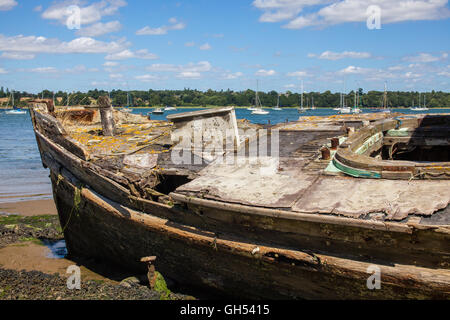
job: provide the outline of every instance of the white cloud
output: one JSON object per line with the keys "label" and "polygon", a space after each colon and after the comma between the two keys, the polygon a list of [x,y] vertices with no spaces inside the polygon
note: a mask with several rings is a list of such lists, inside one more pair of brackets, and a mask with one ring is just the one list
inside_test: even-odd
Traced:
{"label": "white cloud", "polygon": [[39,73],[55,73],[59,71],[55,68],[53,67],[39,67],[37,68],[36,68],[28,70],[28,72]]}
{"label": "white cloud", "polygon": [[71,13],[68,9],[69,6],[76,5],[80,7],[81,11],[81,24],[86,25],[98,22],[105,16],[110,16],[116,14],[120,8],[126,6],[127,2],[123,0],[103,0],[87,6],[80,0],[66,0],[68,1],[59,2],[54,4],[42,13],[42,18],[50,20],[55,20],[64,25],[66,24],[68,17],[70,17]]}
{"label": "white cloud", "polygon": [[194,47],[195,46],[195,42],[188,42],[184,44],[186,45],[184,46],[189,47]]}
{"label": "white cloud", "polygon": [[252,5],[263,11],[260,22],[273,22],[290,21],[282,27],[290,29],[299,29],[311,26],[328,26],[351,22],[358,22],[365,23],[368,18],[367,10],[370,5],[376,5],[380,7],[382,12],[381,23],[386,24],[407,21],[434,20],[444,19],[450,17],[450,12],[447,6],[448,0],[346,0],[342,1],[338,0],[255,0]]}
{"label": "white cloud", "polygon": [[172,18],[168,20],[170,24],[169,26],[163,26],[155,28],[151,28],[147,26],[141,29],[136,32],[136,35],[164,35],[173,30],[181,30],[185,28],[186,26],[183,22],[178,22],[176,18]]}
{"label": "white cloud", "polygon": [[91,37],[95,37],[103,35],[121,30],[122,26],[120,22],[118,21],[110,21],[112,22],[104,23],[96,23],[87,27],[83,27],[75,33],[80,36]]}
{"label": "white cloud", "polygon": [[371,71],[371,69],[364,68],[352,66],[348,66],[348,67],[339,71],[340,74],[363,74],[367,73]]}
{"label": "white cloud", "polygon": [[258,70],[255,74],[257,76],[262,76],[264,77],[269,76],[273,76],[277,73],[273,70],[269,70],[262,69]]}
{"label": "white cloud", "polygon": [[284,85],[283,87],[289,89],[295,88],[298,87],[294,84],[286,84],[288,85]]}
{"label": "white cloud", "polygon": [[110,76],[109,77],[112,79],[122,79],[124,77],[123,74],[113,73],[108,75]]}
{"label": "white cloud", "polygon": [[183,71],[176,75],[177,78],[186,79],[197,79],[201,78],[201,74],[200,72],[188,71]]}
{"label": "white cloud", "polygon": [[152,72],[168,72],[175,73],[177,78],[186,79],[200,79],[203,73],[208,72],[212,70],[212,65],[207,61],[202,61],[197,63],[191,63],[184,65],[162,64],[154,64],[147,67],[146,70]]}
{"label": "white cloud", "polygon": [[105,59],[108,60],[122,60],[136,58],[134,59],[155,60],[159,58],[156,54],[151,53],[146,49],[139,50],[134,52],[130,50],[127,49],[120,52],[115,53],[107,55]]}
{"label": "white cloud", "polygon": [[238,72],[234,73],[227,73],[224,75],[224,79],[229,80],[237,79],[238,78],[243,76],[243,73],[241,72]]}
{"label": "white cloud", "polygon": [[134,78],[143,82],[151,82],[159,79],[159,77],[155,75],[146,74],[146,75],[137,76]]}
{"label": "white cloud", "polygon": [[278,22],[292,19],[304,9],[302,8],[313,5],[317,5],[329,1],[319,0],[255,0],[252,5],[263,11],[263,15],[259,19],[260,22]]}
{"label": "white cloud", "polygon": [[203,44],[201,47],[200,45],[200,50],[205,50],[203,51],[210,50],[213,48],[208,44],[210,43],[207,43]]}
{"label": "white cloud", "polygon": [[118,62],[108,61],[104,63],[103,66],[108,67],[115,67],[119,65],[119,63]]}
{"label": "white cloud", "polygon": [[439,61],[447,58],[449,54],[445,53],[440,56],[435,56],[431,54],[427,53],[419,53],[418,55],[414,56],[408,56],[403,58],[404,61],[406,61],[418,63],[426,63]]}
{"label": "white cloud", "polygon": [[7,74],[8,72],[8,71],[2,68],[0,68],[0,74]]}
{"label": "white cloud", "polygon": [[33,11],[37,12],[41,12],[43,10],[43,6],[41,5],[36,6],[33,10]]}
{"label": "white cloud", "polygon": [[14,0],[0,0],[0,11],[8,11],[14,8],[18,3]]}
{"label": "white cloud", "polygon": [[308,54],[308,57],[313,58],[315,58],[327,60],[337,60],[349,58],[352,59],[365,59],[373,57],[370,53],[366,52],[362,52],[346,51],[339,53],[340,52],[325,51],[319,55],[313,54]]}
{"label": "white cloud", "polygon": [[211,71],[212,67],[210,63],[207,61],[200,61],[202,62],[194,63],[190,63],[186,65],[161,64],[154,64],[145,68],[149,71],[162,72],[206,72]]}
{"label": "white cloud", "polygon": [[300,78],[305,77],[307,76],[307,72],[305,71],[295,71],[297,72],[293,72],[286,74],[290,77],[296,77]]}
{"label": "white cloud", "polygon": [[0,57],[1,58],[5,59],[18,60],[31,60],[35,58],[35,55],[33,54],[26,54],[18,52],[4,52]]}
{"label": "white cloud", "polygon": [[69,42],[62,42],[57,39],[48,39],[44,37],[26,36],[21,35],[10,37],[5,37],[4,35],[0,35],[0,51],[20,53],[47,53],[58,54],[81,53],[114,53],[125,49],[129,44],[122,40],[110,42],[104,42],[96,40],[92,38],[86,37],[77,38]]}

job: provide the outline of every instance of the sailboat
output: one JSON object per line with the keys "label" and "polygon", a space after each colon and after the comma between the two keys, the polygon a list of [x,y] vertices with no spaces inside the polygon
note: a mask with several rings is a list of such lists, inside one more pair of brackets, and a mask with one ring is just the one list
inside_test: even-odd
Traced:
{"label": "sailboat", "polygon": [[14,109],[6,111],[5,114],[10,115],[22,115],[27,113],[26,111],[19,108],[16,108],[14,104],[15,104],[14,99],[14,92],[13,90],[11,94],[12,100],[12,108]]}
{"label": "sailboat", "polygon": [[277,111],[282,111],[282,108],[280,108],[280,96],[278,93],[277,106],[271,109]]}
{"label": "sailboat", "polygon": [[265,115],[269,114],[269,111],[263,110],[262,105],[260,101],[258,93],[259,89],[258,81],[257,83],[257,87],[255,99],[255,107],[253,111],[252,110],[252,114],[257,115]]}
{"label": "sailboat", "polygon": [[130,104],[130,100],[129,93],[127,93],[127,106],[121,109],[120,111],[127,113],[132,113],[132,109],[129,108]]}
{"label": "sailboat", "polygon": [[311,110],[316,110],[316,107],[314,105],[314,97],[312,97],[312,103]]}
{"label": "sailboat", "polygon": [[[421,103],[421,93],[419,93],[419,106],[415,107],[413,106],[410,110],[413,111],[426,111],[430,110],[426,107],[426,103],[425,101],[426,97],[424,94],[424,105],[422,108]],[[414,105],[414,101],[413,104]]]}
{"label": "sailboat", "polygon": [[345,97],[343,93],[341,93],[340,98],[340,107],[337,109],[340,114],[347,114],[352,113],[352,109],[351,108],[346,106],[345,101]]}
{"label": "sailboat", "polygon": [[[362,111],[359,107],[359,99],[358,100],[357,98],[357,94],[355,90],[354,95],[354,109],[353,107],[352,112],[357,114],[362,113]],[[358,99],[359,97],[359,96],[358,94]]]}
{"label": "sailboat", "polygon": [[301,105],[299,109],[298,110],[299,113],[303,113],[307,111],[306,110],[303,105],[304,103],[304,87],[303,82],[302,80],[301,89]]}
{"label": "sailboat", "polygon": [[388,102],[387,85],[385,81],[385,86],[383,100],[383,106],[382,108],[377,110],[376,112],[387,113],[391,113],[391,111],[388,106]]}

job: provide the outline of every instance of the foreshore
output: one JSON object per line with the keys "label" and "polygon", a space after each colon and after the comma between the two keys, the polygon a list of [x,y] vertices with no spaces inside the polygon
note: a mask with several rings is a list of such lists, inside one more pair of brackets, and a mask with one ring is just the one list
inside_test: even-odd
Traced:
{"label": "foreshore", "polygon": [[[167,287],[166,281],[159,275],[157,286],[153,290],[149,289],[147,275],[133,275],[106,264],[95,261],[66,256],[65,245],[62,229],[53,200],[37,200],[12,203],[0,203],[0,300],[156,300],[167,299],[178,300],[195,299],[185,295],[172,293]],[[67,288],[67,280],[70,275],[66,270],[71,266],[78,266],[81,271],[81,290],[71,290]]]}

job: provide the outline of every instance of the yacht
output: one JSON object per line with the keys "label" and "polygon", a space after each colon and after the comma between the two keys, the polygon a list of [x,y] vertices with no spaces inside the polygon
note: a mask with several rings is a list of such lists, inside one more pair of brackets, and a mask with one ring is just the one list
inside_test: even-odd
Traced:
{"label": "yacht", "polygon": [[282,111],[282,108],[280,108],[280,96],[278,93],[278,97],[277,106],[273,108],[271,109],[277,111]]}
{"label": "yacht", "polygon": [[255,106],[253,109],[252,114],[255,115],[265,115],[269,114],[269,111],[263,110],[262,105],[259,98],[259,92],[258,94],[259,88],[259,83],[257,80],[257,88],[255,98]]}
{"label": "yacht", "polygon": [[164,114],[165,110],[164,112],[164,109],[160,108],[157,108],[153,110],[152,113],[153,114],[157,115],[161,115]]}
{"label": "yacht", "polygon": [[12,105],[13,109],[11,111],[11,109],[6,111],[5,114],[10,115],[20,115],[27,114],[27,111],[23,110],[19,108],[16,108],[14,104],[15,104],[14,99],[14,91],[12,91],[11,96],[12,101]]}
{"label": "yacht", "polygon": [[177,108],[169,106],[166,106],[164,109],[164,111],[176,111],[177,109]]}

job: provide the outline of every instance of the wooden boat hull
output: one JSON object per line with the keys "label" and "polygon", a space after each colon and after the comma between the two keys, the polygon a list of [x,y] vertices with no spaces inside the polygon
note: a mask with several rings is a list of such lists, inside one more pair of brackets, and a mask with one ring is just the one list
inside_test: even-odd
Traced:
{"label": "wooden boat hull", "polygon": [[[73,255],[101,259],[139,273],[146,273],[146,266],[140,262],[142,257],[157,256],[156,268],[164,275],[184,284],[218,290],[234,297],[280,299],[450,299],[450,272],[448,265],[447,229],[403,225],[388,222],[366,226],[357,220],[311,215],[307,217],[299,215],[295,221],[283,218],[281,211],[242,212],[225,207],[212,208],[204,203],[189,203],[184,210],[134,197],[122,186],[108,178],[117,178],[84,160],[83,154],[72,141],[64,141],[60,135],[45,133],[51,128],[31,111],[39,148],[44,165],[50,168],[55,202],[57,206],[69,253]],[[366,286],[374,265],[381,270],[381,290],[371,290]],[[390,262],[372,261],[363,254],[378,256],[384,249]],[[386,239],[386,247],[377,250],[377,243],[366,239]],[[395,252],[406,252],[404,259],[395,259]],[[415,242],[424,244],[417,250],[407,244]],[[354,256],[343,256],[346,247]],[[420,261],[415,266],[411,259]],[[269,220],[277,222],[267,226]],[[255,224],[247,226],[250,220]]]}
{"label": "wooden boat hull", "polygon": [[258,243],[241,242],[230,239],[218,239],[211,233],[181,225],[127,208],[103,197],[86,187],[77,187],[78,181],[65,170],[58,174],[52,172],[51,176],[55,199],[68,248],[70,254],[102,259],[136,272],[145,272],[146,266],[139,262],[141,258],[147,256],[158,256],[156,267],[163,275],[168,276],[183,284],[219,290],[235,297],[275,299],[289,298],[316,299],[450,299],[450,284],[447,270],[434,270],[397,265],[393,266],[380,266],[382,283],[380,290],[368,290],[367,281],[371,274],[366,271],[372,264],[319,254],[315,254],[264,246]]}

